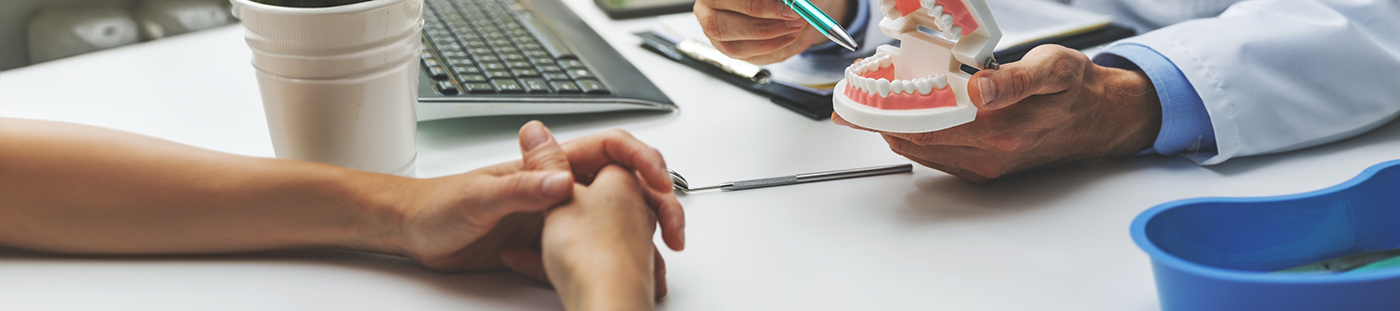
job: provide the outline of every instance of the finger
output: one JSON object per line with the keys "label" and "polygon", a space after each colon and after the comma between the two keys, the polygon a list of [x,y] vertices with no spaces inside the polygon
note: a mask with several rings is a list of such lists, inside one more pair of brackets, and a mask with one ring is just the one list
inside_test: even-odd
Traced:
{"label": "finger", "polygon": [[654,279],[655,297],[659,299],[666,296],[668,289],[666,279],[666,272],[665,262],[660,253],[658,248],[653,247],[654,253]]}
{"label": "finger", "polygon": [[486,215],[501,217],[517,212],[528,212],[543,211],[570,199],[573,193],[574,180],[569,172],[549,171],[526,171],[499,177],[477,185],[476,189],[465,189],[471,191],[481,191],[495,196],[494,204],[484,204]]}
{"label": "finger", "polygon": [[1034,95],[1058,93],[1080,84],[1084,73],[1090,68],[1087,56],[1080,52],[1056,45],[1041,45],[1031,50],[1019,61],[1004,65],[999,69],[989,69],[980,71],[969,80],[968,85],[969,96],[978,107],[984,109],[999,109]]}
{"label": "finger", "polygon": [[799,37],[799,32],[793,32],[772,39],[754,40],[747,40],[725,41],[711,40],[712,44],[722,53],[733,58],[747,61],[757,65],[767,64],[772,62],[761,63],[756,61],[756,58],[766,55],[777,53],[782,53],[795,43]]}
{"label": "finger", "polygon": [[798,36],[789,44],[780,48],[773,52],[761,55],[741,58],[740,59],[750,63],[759,65],[777,63],[785,60],[806,50],[815,42],[813,38],[814,35],[824,39],[825,37],[812,28],[808,27],[798,33]]}
{"label": "finger", "polygon": [[1000,175],[1002,173],[995,173],[991,175],[981,172],[989,170],[992,166],[985,165],[987,160],[982,157],[967,151],[975,149],[970,147],[956,146],[920,146],[893,136],[883,136],[892,151],[921,165],[941,171],[973,183],[984,183]]}
{"label": "finger", "polygon": [[802,20],[789,20],[757,18],[731,11],[717,10],[710,10],[703,12],[696,12],[705,34],[709,38],[722,41],[749,40],[759,40],[776,38],[787,34],[799,32],[807,23]]}
{"label": "finger", "polygon": [[548,129],[539,121],[530,121],[520,128],[519,141],[522,152],[523,170],[544,171],[553,170],[569,172],[570,166],[565,152]]}
{"label": "finger", "polygon": [[801,18],[792,9],[779,0],[703,0],[708,7],[717,10],[730,11],[758,18],[772,19],[795,20]]}
{"label": "finger", "polygon": [[545,269],[541,253],[533,250],[521,248],[508,248],[503,250],[500,256],[501,262],[508,268],[516,272],[526,276],[546,283],[550,282]]}
{"label": "finger", "polygon": [[616,164],[637,171],[647,187],[661,191],[671,191],[672,185],[664,158],[658,150],[649,146],[622,130],[611,130],[570,141],[562,144],[578,182],[588,183],[607,164]]}
{"label": "finger", "polygon": [[672,190],[661,191],[657,191],[653,189],[647,189],[645,194],[648,206],[651,207],[656,214],[661,231],[663,240],[669,248],[675,251],[682,251],[685,247],[685,219],[684,210]]}
{"label": "finger", "polygon": [[630,194],[641,195],[639,184],[633,172],[616,165],[608,165],[599,171],[597,176],[588,188],[604,188],[608,191],[617,191]]}

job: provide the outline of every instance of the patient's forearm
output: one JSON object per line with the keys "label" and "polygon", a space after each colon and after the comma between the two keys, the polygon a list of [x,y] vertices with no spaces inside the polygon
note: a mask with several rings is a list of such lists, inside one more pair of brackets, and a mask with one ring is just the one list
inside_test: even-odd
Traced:
{"label": "patient's forearm", "polygon": [[77,253],[199,253],[250,251],[282,248],[328,246],[351,247],[379,234],[359,228],[384,228],[388,226],[367,226],[366,222],[392,219],[371,208],[379,198],[368,197],[369,189],[383,189],[398,178],[309,163],[240,156],[206,150],[134,134],[82,125],[17,119],[0,119],[0,245],[49,251]]}

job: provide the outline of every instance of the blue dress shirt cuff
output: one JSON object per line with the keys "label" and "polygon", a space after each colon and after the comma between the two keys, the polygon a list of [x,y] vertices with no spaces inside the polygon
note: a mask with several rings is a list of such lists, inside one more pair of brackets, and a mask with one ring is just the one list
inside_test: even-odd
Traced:
{"label": "blue dress shirt cuff", "polygon": [[[848,33],[855,42],[864,44],[870,16],[869,0],[855,0],[856,12],[850,27],[846,29]],[[814,45],[802,53],[803,56],[843,56],[854,52],[848,50],[827,39],[824,43]]]}
{"label": "blue dress shirt cuff", "polygon": [[1094,63],[1105,66],[1132,70],[1139,69],[1151,80],[1159,98],[1162,110],[1162,121],[1161,128],[1152,148],[1143,153],[1155,152],[1164,155],[1205,152],[1210,153],[1215,150],[1216,144],[1212,123],[1201,98],[1194,88],[1177,66],[1164,56],[1149,47],[1138,44],[1128,43],[1116,45],[1100,53],[1094,59]]}

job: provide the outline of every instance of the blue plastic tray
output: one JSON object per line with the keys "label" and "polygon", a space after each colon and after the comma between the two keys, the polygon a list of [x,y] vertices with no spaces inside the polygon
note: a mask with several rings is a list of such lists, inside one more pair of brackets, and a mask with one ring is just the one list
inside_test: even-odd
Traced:
{"label": "blue plastic tray", "polygon": [[1181,200],[1156,206],[1139,215],[1132,224],[1131,233],[1135,241],[1151,258],[1161,306],[1164,311],[1271,310],[1400,310],[1400,269],[1338,274],[1269,274],[1274,271],[1345,255],[1400,247],[1400,159],[1372,166],[1353,179],[1329,188],[1295,195],[1251,198],[1204,198]]}

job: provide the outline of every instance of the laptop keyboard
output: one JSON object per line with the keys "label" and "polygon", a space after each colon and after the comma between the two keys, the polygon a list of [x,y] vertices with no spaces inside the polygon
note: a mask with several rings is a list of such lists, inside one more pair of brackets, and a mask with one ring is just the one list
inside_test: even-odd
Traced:
{"label": "laptop keyboard", "polygon": [[567,96],[610,95],[610,91],[571,50],[517,0],[427,0],[425,4],[423,37],[425,49],[421,57],[424,72],[434,80],[434,89],[441,95],[486,95],[490,94],[542,96],[560,95]]}

